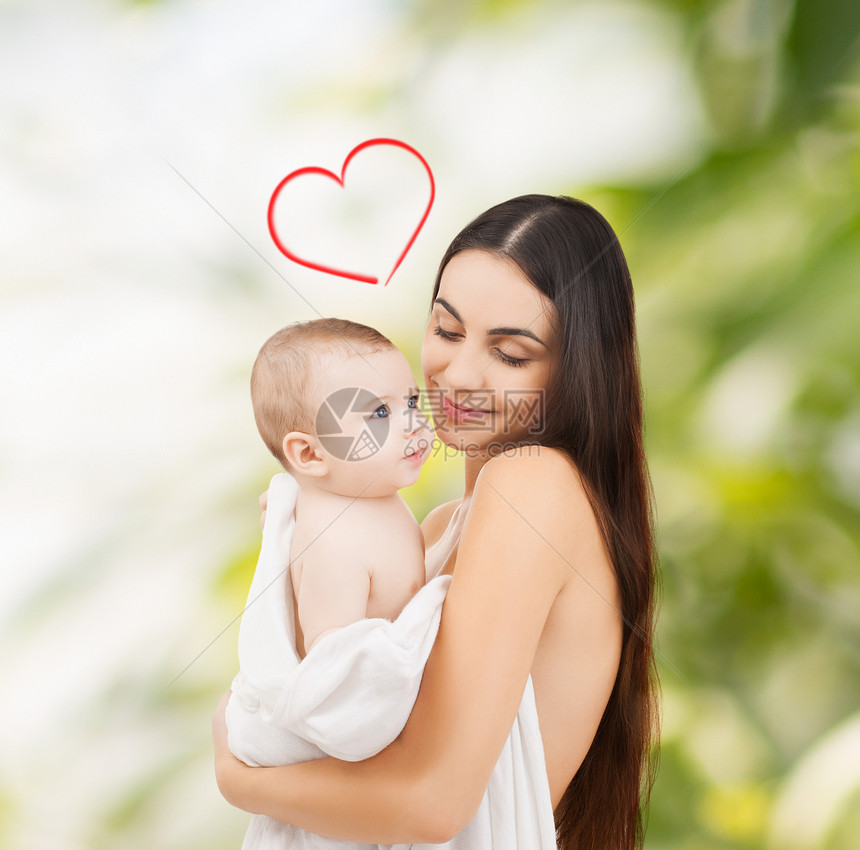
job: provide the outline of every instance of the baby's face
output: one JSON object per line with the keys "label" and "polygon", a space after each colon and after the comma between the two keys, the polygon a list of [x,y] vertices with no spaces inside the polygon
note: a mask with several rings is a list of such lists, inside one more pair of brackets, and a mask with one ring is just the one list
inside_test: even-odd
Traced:
{"label": "baby's face", "polygon": [[397,348],[346,357],[331,357],[326,362],[325,373],[317,378],[316,432],[329,465],[329,474],[316,483],[328,491],[351,497],[375,497],[389,495],[416,482],[431,447],[433,435],[428,422],[418,409],[418,391],[408,361]]}

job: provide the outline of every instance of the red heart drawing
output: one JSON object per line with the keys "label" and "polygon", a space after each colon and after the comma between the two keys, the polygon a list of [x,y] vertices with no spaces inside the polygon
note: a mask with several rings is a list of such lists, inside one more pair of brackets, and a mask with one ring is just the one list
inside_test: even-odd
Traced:
{"label": "red heart drawing", "polygon": [[286,247],[277,232],[274,221],[274,207],[279,195],[287,183],[302,175],[315,174],[334,180],[343,188],[345,175],[350,162],[359,152],[372,146],[386,145],[398,147],[414,155],[422,164],[426,170],[430,181],[430,197],[423,215],[393,267],[385,282],[386,286],[412,246],[427,218],[435,198],[435,184],[432,172],[424,157],[416,150],[402,141],[388,138],[376,138],[361,143],[352,149],[344,161],[340,177],[328,170],[315,166],[300,168],[287,175],[278,185],[273,192],[269,203],[267,217],[270,234],[278,249],[289,259],[308,268],[338,276],[374,284],[378,283],[379,278],[359,273],[336,268],[302,258]]}

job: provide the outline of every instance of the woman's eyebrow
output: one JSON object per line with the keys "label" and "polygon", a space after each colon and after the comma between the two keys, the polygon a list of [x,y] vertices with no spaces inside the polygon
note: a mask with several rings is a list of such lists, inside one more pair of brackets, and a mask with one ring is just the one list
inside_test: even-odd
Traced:
{"label": "woman's eyebrow", "polygon": [[[548,349],[550,348],[544,341],[528,329],[509,327],[499,327],[488,329],[487,335],[492,336],[526,336],[536,341]],[[441,298],[436,298],[433,304],[439,304],[447,310],[460,324],[464,324],[460,315],[448,302]]]}

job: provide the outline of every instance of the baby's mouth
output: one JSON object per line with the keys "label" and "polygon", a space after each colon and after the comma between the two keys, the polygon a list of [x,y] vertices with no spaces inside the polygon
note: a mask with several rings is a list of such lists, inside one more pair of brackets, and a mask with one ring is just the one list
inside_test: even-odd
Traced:
{"label": "baby's mouth", "polygon": [[413,447],[408,447],[404,455],[404,459],[417,459],[426,452],[429,446],[425,445],[421,445]]}

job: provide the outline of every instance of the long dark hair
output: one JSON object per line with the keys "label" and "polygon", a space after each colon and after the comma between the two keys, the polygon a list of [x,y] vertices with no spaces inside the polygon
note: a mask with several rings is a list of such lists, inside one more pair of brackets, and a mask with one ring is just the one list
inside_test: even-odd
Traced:
{"label": "long dark hair", "polygon": [[565,451],[582,477],[614,569],[620,592],[624,624],[621,655],[616,680],[592,744],[554,812],[559,850],[632,850],[643,845],[643,818],[654,777],[659,729],[658,686],[652,642],[656,587],[656,561],[653,494],[643,447],[643,411],[632,284],[624,255],[609,222],[588,204],[568,197],[525,195],[497,205],[475,219],[452,241],[441,262],[432,298],[437,296],[443,271],[452,257],[463,250],[479,249],[513,261],[534,286],[552,301],[558,348],[548,386],[543,429],[533,442]]}

